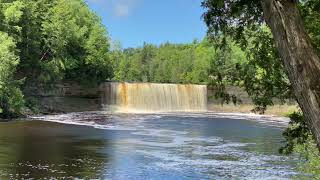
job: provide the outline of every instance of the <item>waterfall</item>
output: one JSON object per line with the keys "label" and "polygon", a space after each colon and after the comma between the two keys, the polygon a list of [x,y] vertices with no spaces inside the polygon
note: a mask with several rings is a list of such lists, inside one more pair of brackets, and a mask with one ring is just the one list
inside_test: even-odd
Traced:
{"label": "waterfall", "polygon": [[109,82],[101,85],[101,92],[102,104],[105,109],[110,111],[127,112],[162,112],[185,111],[207,111],[207,87],[204,85],[193,85],[171,84],[142,83],[121,83]]}

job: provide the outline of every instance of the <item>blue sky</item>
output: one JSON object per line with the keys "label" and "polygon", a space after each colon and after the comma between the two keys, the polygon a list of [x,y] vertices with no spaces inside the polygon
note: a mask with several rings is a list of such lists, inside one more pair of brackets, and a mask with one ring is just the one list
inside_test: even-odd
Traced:
{"label": "blue sky", "polygon": [[123,48],[142,46],[143,42],[151,43],[158,45],[165,42],[180,43],[192,42],[195,39],[202,39],[206,33],[206,27],[201,17],[203,10],[201,7],[201,0],[86,0],[90,8],[98,14],[102,19],[103,23],[107,28],[109,34],[113,40],[120,41]]}

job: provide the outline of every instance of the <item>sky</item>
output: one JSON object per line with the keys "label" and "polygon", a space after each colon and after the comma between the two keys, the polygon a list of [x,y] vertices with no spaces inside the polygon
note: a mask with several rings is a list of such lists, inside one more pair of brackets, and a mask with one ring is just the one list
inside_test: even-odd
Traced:
{"label": "sky", "polygon": [[142,46],[144,42],[157,45],[168,42],[175,43],[184,43],[191,42],[195,39],[201,40],[206,35],[206,27],[201,17],[204,11],[201,7],[201,0],[86,0],[90,8],[100,16],[104,25],[105,25],[112,40],[120,42],[123,48],[133,47],[133,48]]}

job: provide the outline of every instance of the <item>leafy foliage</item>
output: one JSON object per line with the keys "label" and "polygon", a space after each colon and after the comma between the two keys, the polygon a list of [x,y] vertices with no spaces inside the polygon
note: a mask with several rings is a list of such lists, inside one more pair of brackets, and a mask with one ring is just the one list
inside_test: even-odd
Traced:
{"label": "leafy foliage", "polygon": [[15,80],[25,79],[25,85],[32,83],[39,84],[51,84],[56,82],[69,80],[78,82],[84,85],[88,85],[97,84],[111,78],[112,74],[112,69],[109,58],[109,38],[105,27],[101,24],[101,20],[91,11],[83,0],[0,0],[0,13],[1,51],[0,49],[2,63],[0,65],[2,75],[1,76],[1,110],[2,114],[18,112],[22,105],[22,94],[19,88],[22,83]]}
{"label": "leafy foliage", "polygon": [[240,75],[238,76],[239,80],[243,80],[243,84],[240,85],[245,88],[248,93],[252,98],[253,102],[256,106],[255,111],[264,113],[267,107],[274,105],[274,100],[280,100],[280,102],[285,102],[285,101],[294,97],[291,86],[276,49],[269,29],[265,26],[262,26],[254,32],[252,31],[246,31],[246,36],[250,37],[249,42],[247,46],[241,48],[245,51],[248,63],[240,67]]}
{"label": "leafy foliage", "polygon": [[16,46],[12,38],[8,36],[9,35],[0,31],[0,43],[1,41],[0,48],[0,117],[7,118],[11,117],[18,113],[23,104],[23,97],[22,93],[19,88],[20,82],[14,79],[14,74],[16,67],[19,63],[19,59],[17,55],[15,50]]}
{"label": "leafy foliage", "polygon": [[254,31],[260,28],[260,27],[264,22],[263,20],[261,2],[258,0],[249,0],[251,1],[243,0],[239,0],[235,1],[231,0],[203,0],[202,5],[206,10],[203,16],[204,20],[208,27],[208,34],[211,39],[219,40],[222,46],[226,43],[226,38],[230,37],[238,43],[243,46],[247,45],[248,41],[247,36],[244,35],[246,30]]}
{"label": "leafy foliage", "polygon": [[[105,28],[100,24],[100,20],[96,15],[92,13],[83,1],[75,0],[68,1],[64,0],[59,0],[49,11],[47,16],[50,17],[42,23],[44,40],[44,47],[45,51],[42,58],[41,65],[57,74],[66,75],[60,78],[64,78],[86,83],[94,82],[98,83],[103,81],[110,77],[110,71],[108,56],[109,46],[108,39]],[[46,80],[58,76],[56,75],[42,78]],[[48,73],[43,73],[42,76],[48,75]]]}
{"label": "leafy foliage", "polygon": [[300,164],[299,162],[298,169],[299,171],[305,173],[305,176],[297,176],[296,179],[320,179],[320,165],[319,167],[320,161],[320,153],[318,148],[312,136],[308,136],[304,144],[297,144],[294,148],[294,152],[298,154],[299,154]]}
{"label": "leafy foliage", "polygon": [[[255,111],[263,113],[269,105],[273,105],[275,99],[285,102],[285,100],[294,98],[291,85],[287,77],[287,74],[283,67],[276,49],[274,41],[269,29],[265,24],[262,11],[261,2],[257,0],[239,0],[235,1],[229,0],[203,0],[202,5],[206,10],[203,16],[208,28],[208,34],[209,38],[218,43],[220,48],[224,49],[224,46],[228,46],[228,38],[236,43],[246,53],[247,63],[240,66],[235,67],[234,70],[240,73],[234,73],[230,74],[232,81],[240,82],[238,85],[245,88],[248,93],[252,98],[256,106]],[[305,0],[300,2],[300,7],[306,26],[308,32],[316,48],[320,43],[319,38],[320,33],[319,28],[319,1],[315,0]]]}
{"label": "leafy foliage", "polygon": [[52,1],[46,0],[3,0],[0,5],[1,9],[0,13],[0,17],[4,17],[1,23],[0,30],[5,32],[15,39],[19,50],[20,62],[18,69],[20,76],[27,76],[27,80],[36,80],[40,83],[49,83],[56,82],[60,80],[74,80],[84,84],[91,83],[98,83],[111,77],[111,69],[108,57],[109,49],[109,39],[106,31],[99,18],[93,13],[90,10],[83,0],[56,0]]}
{"label": "leafy foliage", "polygon": [[117,54],[117,57],[120,61],[115,66],[115,80],[122,81],[154,82],[165,83],[184,83],[207,84],[209,81],[209,74],[210,64],[214,59],[216,53],[214,47],[204,39],[201,43],[196,42],[188,44],[171,44],[169,43],[163,44],[158,47],[146,43],[142,48],[128,49],[123,50],[122,56],[117,52],[111,54]]}
{"label": "leafy foliage", "polygon": [[311,39],[312,39],[313,45],[316,49],[318,53],[319,56],[320,54],[320,10],[319,12],[320,6],[320,1],[318,0],[303,0],[300,5],[301,13],[304,20],[304,24],[308,32]]}
{"label": "leafy foliage", "polygon": [[289,154],[293,153],[294,149],[296,145],[302,145],[306,143],[311,135],[311,133],[305,121],[301,112],[295,112],[291,114],[290,113],[289,117],[291,120],[288,127],[287,128],[283,133],[283,135],[285,138],[285,142],[286,144],[282,147],[279,149],[280,153],[285,154]]}

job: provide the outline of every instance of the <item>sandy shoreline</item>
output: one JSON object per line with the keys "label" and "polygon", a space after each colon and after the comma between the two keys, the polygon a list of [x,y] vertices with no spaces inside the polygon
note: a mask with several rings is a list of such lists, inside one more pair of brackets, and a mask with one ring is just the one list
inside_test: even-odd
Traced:
{"label": "sandy shoreline", "polygon": [[[208,110],[211,111],[218,113],[223,113],[250,114],[255,114],[250,110],[254,109],[254,105],[240,105],[224,104],[225,105],[217,104],[210,104],[212,105],[208,105]],[[268,107],[264,115],[268,115],[278,117],[286,117],[290,114],[294,112],[299,110],[297,106],[298,105],[276,105]]]}

